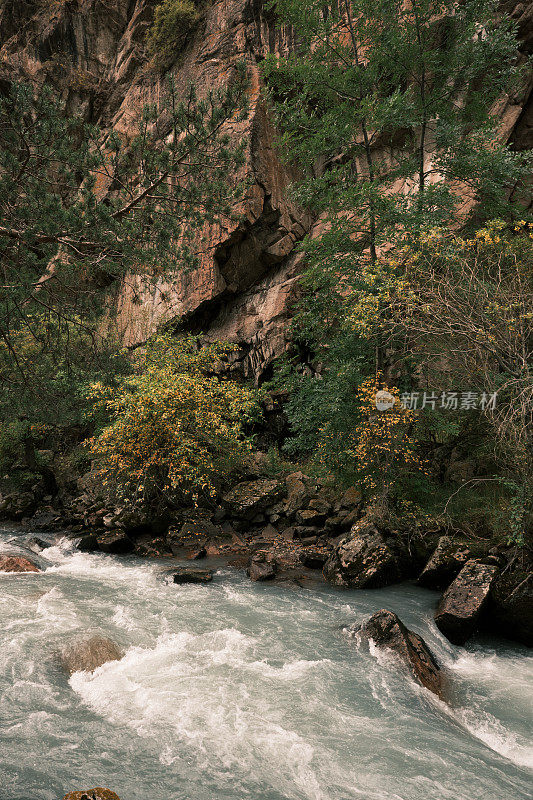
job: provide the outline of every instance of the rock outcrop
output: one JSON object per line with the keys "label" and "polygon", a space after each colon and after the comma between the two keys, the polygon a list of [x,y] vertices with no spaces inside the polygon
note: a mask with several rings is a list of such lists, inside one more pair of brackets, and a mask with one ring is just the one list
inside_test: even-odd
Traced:
{"label": "rock outcrop", "polygon": [[372,641],[377,647],[392,650],[404,663],[418,682],[431,691],[441,697],[443,689],[443,677],[438,664],[422,637],[408,629],[394,613],[382,608],[361,626],[349,629],[350,633]]}
{"label": "rock outcrop", "polygon": [[[259,63],[269,53],[287,54],[295,48],[295,35],[289,27],[276,27],[274,11],[262,0],[216,0],[202,5],[202,21],[170,69],[180,93],[192,80],[198,87],[221,88],[231,83],[235,63],[245,60],[250,80],[249,111],[246,120],[235,124],[230,131],[233,142],[244,139],[248,148],[241,176],[249,186],[241,220],[207,225],[201,236],[202,243],[199,268],[147,286],[131,276],[112,294],[109,323],[130,346],[145,340],[158,324],[172,320],[184,330],[203,331],[208,337],[233,341],[239,346],[233,357],[233,368],[258,379],[267,374],[274,359],[287,348],[286,329],[291,316],[302,258],[295,247],[315,222],[292,202],[285,190],[295,177],[294,171],[281,163],[274,144],[274,131],[260,91]],[[161,111],[161,126],[164,130],[166,78],[148,59],[144,38],[153,18],[154,0],[116,0],[111,6],[103,0],[37,3],[0,0],[0,78],[9,79],[24,77],[38,86],[47,80],[65,99],[68,106],[128,141],[135,134],[135,121],[146,103],[155,104]],[[532,146],[533,106],[530,83],[502,100],[496,112],[501,120],[501,136],[519,150]],[[517,20],[523,59],[531,50],[533,6],[517,0],[503,0],[504,11]]]}
{"label": "rock outcrop", "polygon": [[431,557],[418,578],[418,583],[424,587],[443,591],[457,575],[470,557],[470,549],[464,544],[454,542],[449,536],[442,536],[439,540],[436,548]]}
{"label": "rock outcrop", "polygon": [[0,572],[11,573],[33,573],[40,572],[39,568],[32,562],[25,557],[0,555]]}
{"label": "rock outcrop", "polygon": [[435,613],[435,622],[440,631],[454,644],[463,645],[477,629],[480,616],[487,603],[492,584],[498,571],[498,565],[484,563],[471,559],[465,565],[456,578],[442,596]]}
{"label": "rock outcrop", "polygon": [[109,661],[120,660],[123,655],[118,646],[110,639],[106,637],[95,635],[89,639],[75,642],[65,647],[60,654],[60,662],[64,669],[70,674],[79,671],[84,671],[91,672]]}
{"label": "rock outcrop", "polygon": [[354,525],[349,535],[341,540],[326,562],[323,569],[324,575],[329,582],[340,587],[365,589],[380,588],[401,580],[403,576],[398,556],[390,547],[383,536],[373,524],[361,522]]}

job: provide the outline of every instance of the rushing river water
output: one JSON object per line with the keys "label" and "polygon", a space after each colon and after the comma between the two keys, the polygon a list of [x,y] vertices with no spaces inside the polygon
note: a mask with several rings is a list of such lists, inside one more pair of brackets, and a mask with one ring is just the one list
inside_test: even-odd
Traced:
{"label": "rushing river water", "polygon": [[[477,640],[466,649],[454,647],[441,637],[430,618],[435,594],[409,585],[374,591],[337,592],[326,587],[311,590],[252,583],[244,575],[222,567],[209,586],[178,586],[164,582],[170,563],[76,552],[65,540],[38,556],[43,574],[0,575],[0,800],[59,800],[66,791],[100,785],[111,787],[124,800],[510,800],[532,800],[533,756],[531,741],[533,663],[525,648],[506,643]],[[452,703],[447,707],[403,674],[387,656],[360,648],[342,632],[342,625],[364,619],[383,606],[397,612],[406,624],[422,634],[451,677]],[[57,651],[69,641],[96,633],[110,636],[125,650],[125,656],[90,673],[77,672],[68,680],[57,663]],[[23,534],[1,531],[0,552],[22,553]]]}

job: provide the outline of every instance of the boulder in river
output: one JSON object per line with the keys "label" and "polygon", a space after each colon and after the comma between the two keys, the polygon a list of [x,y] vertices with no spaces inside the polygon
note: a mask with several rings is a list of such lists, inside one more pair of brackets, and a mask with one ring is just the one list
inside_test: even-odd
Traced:
{"label": "boulder in river", "polygon": [[107,533],[103,534],[97,538],[99,549],[103,552],[113,554],[124,554],[132,552],[134,548],[134,543],[123,530],[118,529]]}
{"label": "boulder in river", "polygon": [[25,557],[17,556],[0,555],[0,572],[14,573],[12,572],[21,573],[33,573],[40,572],[39,568],[32,562]]}
{"label": "boulder in river", "polygon": [[75,642],[65,647],[60,654],[60,660],[63,667],[69,674],[79,671],[84,671],[91,672],[109,661],[120,660],[123,654],[115,643],[110,639],[106,637],[95,635],[89,639]]}
{"label": "boulder in river", "polygon": [[348,535],[341,540],[325,563],[323,571],[326,579],[336,586],[354,588],[380,588],[401,580],[402,576],[397,555],[393,552],[382,535],[373,524],[367,522],[354,525]]}
{"label": "boulder in river", "polygon": [[354,633],[373,642],[376,647],[389,649],[396,653],[407,666],[414,677],[425,687],[439,696],[441,696],[443,688],[443,678],[438,664],[422,637],[407,628],[394,613],[382,608],[358,629],[354,629]]}
{"label": "boulder in river", "polygon": [[173,574],[173,582],[176,584],[205,584],[211,582],[213,579],[213,572],[210,570],[198,570],[180,569]]}
{"label": "boulder in river", "polygon": [[492,584],[498,571],[498,567],[494,564],[488,564],[471,559],[465,565],[443,595],[435,613],[435,622],[440,631],[454,644],[463,645],[476,630],[481,613],[487,602]]}
{"label": "boulder in river", "polygon": [[116,793],[106,788],[101,787],[97,787],[89,790],[74,791],[67,793],[62,800],[121,800]]}
{"label": "boulder in river", "polygon": [[470,557],[470,550],[466,545],[454,541],[448,536],[441,536],[436,548],[418,578],[418,584],[431,589],[444,590],[457,575]]}
{"label": "boulder in river", "polygon": [[77,541],[76,544],[77,549],[83,552],[91,552],[99,550],[98,534],[93,533],[83,534]]}
{"label": "boulder in river", "polygon": [[484,621],[484,627],[492,633],[496,633],[520,642],[533,648],[533,571],[517,570],[509,573],[503,573],[496,578],[491,587],[488,606]]}
{"label": "boulder in river", "polygon": [[261,582],[274,579],[277,571],[277,566],[276,562],[270,559],[267,559],[264,553],[257,553],[251,560],[248,569],[248,574],[252,581]]}

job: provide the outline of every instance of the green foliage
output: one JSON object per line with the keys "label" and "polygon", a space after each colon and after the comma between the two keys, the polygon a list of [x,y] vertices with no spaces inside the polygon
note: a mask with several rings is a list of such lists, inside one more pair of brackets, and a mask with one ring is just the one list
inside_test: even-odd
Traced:
{"label": "green foliage", "polygon": [[219,343],[200,348],[195,338],[174,339],[169,334],[161,334],[150,342],[134,376],[125,379],[113,388],[95,384],[90,397],[104,407],[112,421],[90,443],[91,453],[98,460],[105,481],[119,488],[126,496],[152,503],[162,498],[172,501],[197,499],[216,495],[216,487],[245,456],[250,446],[244,435],[245,428],[258,414],[257,396],[255,392],[232,381],[219,378],[216,373],[221,361],[233,347]]}
{"label": "green foliage", "polygon": [[155,8],[153,21],[146,38],[146,43],[149,54],[156,59],[158,65],[162,67],[169,66],[183,48],[189,35],[194,29],[200,18],[200,14],[193,0],[164,0]]}
{"label": "green foliage", "polygon": [[0,403],[0,415],[18,413],[30,416],[37,423],[79,415],[84,384],[119,369],[118,347],[101,324],[102,316],[125,274],[134,274],[138,286],[148,288],[197,263],[194,241],[201,226],[229,217],[243,188],[228,179],[243,161],[243,146],[232,146],[222,127],[245,111],[245,67],[238,66],[232,88],[198,97],[193,87],[180,99],[171,80],[166,88],[166,126],[163,131],[158,106],[147,106],[140,113],[135,134],[126,142],[114,133],[107,135],[78,116],[68,116],[63,104],[46,85],[37,93],[31,84],[13,83],[0,97],[0,236],[3,279],[0,297],[0,379],[6,389]]}

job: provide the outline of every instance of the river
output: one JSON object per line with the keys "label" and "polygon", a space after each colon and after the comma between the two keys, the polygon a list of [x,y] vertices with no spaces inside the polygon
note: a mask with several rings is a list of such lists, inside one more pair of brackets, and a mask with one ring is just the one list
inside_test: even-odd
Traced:
{"label": "river", "polygon": [[[312,589],[252,583],[244,574],[222,566],[209,586],[179,586],[166,582],[169,562],[77,552],[66,539],[33,558],[45,570],[38,574],[0,575],[0,800],[60,800],[66,791],[102,785],[111,788],[126,800],[532,800],[533,748],[531,741],[533,662],[525,647],[479,637],[466,648],[454,647],[441,636],[431,620],[436,594],[408,584],[375,591],[338,591],[320,585]],[[395,611],[407,625],[422,635],[450,676],[451,704],[445,705],[405,675],[388,655],[359,647],[341,626],[366,619],[382,606]],[[125,656],[90,673],[76,672],[69,680],[58,664],[57,653],[67,642],[96,633],[108,635],[124,649]],[[31,534],[0,530],[0,552],[28,555],[23,542]]]}

